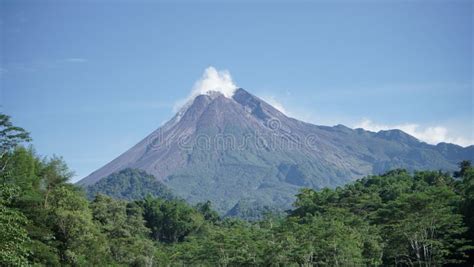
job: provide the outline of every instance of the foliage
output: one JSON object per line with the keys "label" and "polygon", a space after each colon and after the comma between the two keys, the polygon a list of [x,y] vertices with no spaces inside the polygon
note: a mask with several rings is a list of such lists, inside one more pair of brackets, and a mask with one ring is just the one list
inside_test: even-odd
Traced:
{"label": "foliage", "polygon": [[130,169],[128,168],[112,174],[104,178],[92,185],[85,187],[89,198],[92,199],[98,194],[104,194],[118,199],[131,200],[139,200],[144,198],[144,196],[150,195],[154,197],[169,199],[174,198],[170,190],[161,182],[157,180],[154,176],[150,175],[143,171],[136,169]]}
{"label": "foliage", "polygon": [[179,200],[174,200],[172,201],[155,198],[148,196],[144,200],[139,202],[139,205],[143,207],[143,213],[145,221],[145,225],[152,231],[150,237],[154,240],[166,243],[171,243],[181,241],[188,235],[199,231],[204,222],[203,215],[198,212],[183,201]]}
{"label": "foliage", "polygon": [[[366,177],[343,187],[322,190],[302,189],[297,196],[293,209],[286,215],[267,213],[254,222],[231,218],[220,218],[209,201],[192,206],[167,194],[157,196],[148,195],[140,200],[131,201],[98,194],[90,202],[81,189],[67,182],[72,174],[60,157],[40,158],[33,149],[18,146],[9,148],[1,157],[2,167],[0,174],[0,266],[168,266],[172,265],[195,266],[361,266],[437,266],[450,264],[473,265],[474,207],[474,169],[468,161],[461,162],[459,171],[452,176],[447,173],[432,171],[408,172],[397,168],[382,175]],[[147,193],[146,188],[154,185],[149,177],[136,170],[128,170],[115,177],[128,193],[119,192],[117,188],[102,184],[114,196],[135,196]],[[0,135],[0,139],[11,138],[6,135]],[[9,140],[0,140],[3,145]]]}
{"label": "foliage", "polygon": [[146,263],[152,262],[155,251],[155,249],[152,241],[146,238],[150,231],[145,227],[143,217],[143,210],[134,202],[129,203],[119,200],[115,200],[109,197],[102,195],[98,195],[91,204],[92,212],[94,220],[99,226],[100,231],[105,234],[109,244],[108,249],[113,260],[118,263],[128,265],[140,265],[141,262]]}
{"label": "foliage", "polygon": [[29,251],[26,244],[30,241],[25,226],[27,223],[26,217],[19,211],[13,208],[8,207],[14,198],[18,196],[19,191],[17,186],[4,184],[0,186],[0,265],[5,266],[18,266],[27,265],[27,258]]}
{"label": "foliage", "polygon": [[14,126],[10,120],[10,116],[0,113],[0,157],[3,157],[4,154],[21,143],[31,141],[29,133],[22,128],[17,126]]}

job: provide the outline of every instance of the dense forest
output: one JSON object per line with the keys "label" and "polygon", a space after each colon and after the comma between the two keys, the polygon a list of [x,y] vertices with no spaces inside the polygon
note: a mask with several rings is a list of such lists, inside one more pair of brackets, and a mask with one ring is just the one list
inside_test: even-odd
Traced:
{"label": "dense forest", "polygon": [[380,175],[367,177],[342,187],[317,191],[302,188],[293,207],[284,216],[266,213],[263,219],[251,222],[233,218],[222,218],[213,210],[210,201],[192,206],[176,198],[163,198],[150,194],[139,200],[121,200],[98,194],[89,201],[84,190],[69,183],[72,174],[62,159],[57,157],[45,158],[38,155],[32,147],[24,147],[30,140],[27,131],[13,125],[8,116],[0,114],[0,266],[151,266],[184,265],[219,266],[279,266],[316,265],[339,266],[355,265],[432,266],[473,263],[474,211],[474,169],[468,161],[461,161],[459,171],[452,174],[439,171],[421,171],[412,173],[399,169]]}

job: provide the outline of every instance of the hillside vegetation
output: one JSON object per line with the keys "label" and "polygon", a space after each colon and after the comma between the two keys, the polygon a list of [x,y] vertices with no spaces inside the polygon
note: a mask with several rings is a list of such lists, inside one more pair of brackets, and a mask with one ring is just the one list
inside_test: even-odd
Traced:
{"label": "hillside vegetation", "polygon": [[192,206],[181,200],[172,198],[166,199],[149,195],[140,200],[131,201],[116,199],[99,194],[89,201],[84,190],[66,182],[72,175],[61,158],[41,158],[33,149],[20,146],[29,136],[23,129],[12,126],[7,116],[0,115],[0,145],[2,149],[0,164],[0,266],[152,266],[181,265],[224,266],[271,266],[325,265],[332,266],[365,265],[436,266],[450,263],[464,265],[473,263],[474,208],[474,169],[468,161],[461,162],[458,171],[452,174],[436,171],[422,171],[411,173],[399,168],[378,176],[369,176],[342,187],[317,191],[310,189],[301,189],[292,208],[285,216],[275,216],[269,213],[261,220],[252,222],[229,218],[223,219],[214,211],[209,201]]}
{"label": "hillside vegetation", "polygon": [[149,195],[155,197],[167,199],[172,199],[173,195],[169,189],[161,182],[157,180],[154,176],[150,175],[143,171],[136,169],[127,168],[102,179],[98,182],[85,188],[89,199],[93,199],[99,193],[104,194],[117,199],[132,200],[136,200],[141,199],[145,196]]}

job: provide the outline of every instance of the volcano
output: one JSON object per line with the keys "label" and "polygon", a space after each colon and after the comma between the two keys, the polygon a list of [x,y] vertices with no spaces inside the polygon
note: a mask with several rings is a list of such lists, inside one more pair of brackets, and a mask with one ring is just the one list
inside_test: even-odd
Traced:
{"label": "volcano", "polygon": [[410,170],[455,170],[458,162],[465,159],[474,160],[474,146],[464,148],[453,144],[429,145],[399,130],[372,132],[361,129],[352,129],[342,125],[332,127],[309,124],[289,117],[259,98],[242,89],[237,89],[229,96],[213,91],[198,95],[187,104],[168,122],[121,155],[79,182],[83,186],[89,186],[112,174],[128,168],[138,169],[152,175],[172,190],[174,194],[192,203],[210,200],[222,214],[243,202],[282,208],[289,208],[298,190],[303,187],[319,189],[326,187],[336,187],[367,175],[380,173],[395,168],[404,168]]}

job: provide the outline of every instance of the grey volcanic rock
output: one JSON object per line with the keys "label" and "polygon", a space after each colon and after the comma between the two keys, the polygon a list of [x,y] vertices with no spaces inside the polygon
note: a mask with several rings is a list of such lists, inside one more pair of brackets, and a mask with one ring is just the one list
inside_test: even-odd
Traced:
{"label": "grey volcanic rock", "polygon": [[217,92],[197,96],[192,103],[186,106],[167,123],[152,133],[139,143],[106,165],[80,181],[80,185],[90,185],[111,174],[127,168],[134,168],[144,170],[166,184],[177,195],[193,203],[210,199],[221,213],[228,211],[243,199],[257,201],[263,205],[288,208],[299,188],[304,187],[318,188],[339,186],[366,175],[380,173],[393,168],[405,168],[409,170],[439,169],[450,171],[456,169],[456,164],[463,159],[474,160],[474,146],[465,148],[451,144],[428,145],[399,130],[381,131],[376,133],[359,129],[351,129],[342,125],[332,127],[318,126],[289,118],[265,102],[242,89],[238,89],[230,99]]}

